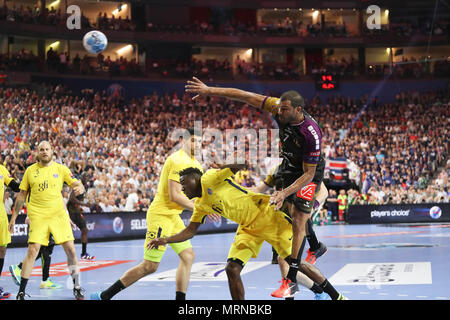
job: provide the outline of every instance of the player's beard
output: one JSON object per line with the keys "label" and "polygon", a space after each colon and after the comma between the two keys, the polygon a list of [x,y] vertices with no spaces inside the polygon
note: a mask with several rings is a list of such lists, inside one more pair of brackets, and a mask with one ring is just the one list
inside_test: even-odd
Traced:
{"label": "player's beard", "polygon": [[50,157],[47,157],[47,159],[44,159],[44,158],[40,156],[39,159],[41,163],[46,165],[47,164],[52,160]]}

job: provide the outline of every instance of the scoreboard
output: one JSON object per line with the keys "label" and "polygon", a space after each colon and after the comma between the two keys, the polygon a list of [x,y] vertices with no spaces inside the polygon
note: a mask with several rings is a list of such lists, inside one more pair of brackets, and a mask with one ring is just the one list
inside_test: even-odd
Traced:
{"label": "scoreboard", "polygon": [[319,74],[316,78],[316,89],[319,90],[327,90],[327,91],[331,90],[335,90],[339,88],[339,82],[335,74]]}

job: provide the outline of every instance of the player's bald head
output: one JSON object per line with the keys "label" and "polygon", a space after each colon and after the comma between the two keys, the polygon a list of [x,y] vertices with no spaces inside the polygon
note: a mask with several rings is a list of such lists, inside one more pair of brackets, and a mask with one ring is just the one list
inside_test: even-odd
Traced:
{"label": "player's bald head", "polygon": [[41,164],[45,164],[50,163],[50,162],[52,159],[52,149],[51,145],[48,141],[44,140],[40,142],[38,146],[38,160],[39,160]]}

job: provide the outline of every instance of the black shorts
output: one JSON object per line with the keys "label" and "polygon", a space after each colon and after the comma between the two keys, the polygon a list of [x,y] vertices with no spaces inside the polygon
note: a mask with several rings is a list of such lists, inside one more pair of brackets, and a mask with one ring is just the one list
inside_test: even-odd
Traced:
{"label": "black shorts", "polygon": [[[303,213],[308,214],[312,213],[315,200],[316,197],[320,188],[320,184],[322,183],[325,163],[321,161],[317,167],[315,175],[311,183],[310,183],[300,190],[286,198],[286,201],[294,204],[297,209]],[[282,188],[284,189],[288,187],[298,179],[302,174],[302,172],[297,172],[287,169],[283,169],[283,163],[278,169],[275,174],[282,177]]]}
{"label": "black shorts", "polygon": [[288,202],[293,203],[296,208],[303,213],[308,214],[312,213],[316,197],[320,186],[313,182],[312,182],[297,192],[287,197],[285,201]]}
{"label": "black shorts", "polygon": [[80,230],[86,228],[86,222],[84,217],[79,210],[75,210],[77,211],[69,211],[69,214],[70,218]]}

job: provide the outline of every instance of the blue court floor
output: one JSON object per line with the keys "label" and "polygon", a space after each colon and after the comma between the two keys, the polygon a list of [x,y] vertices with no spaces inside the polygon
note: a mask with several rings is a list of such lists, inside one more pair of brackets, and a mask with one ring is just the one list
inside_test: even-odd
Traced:
{"label": "blue court floor", "polygon": [[[316,265],[338,290],[351,300],[450,300],[450,224],[400,224],[398,225],[338,225],[316,226],[315,230],[319,240],[327,245],[329,251],[317,261]],[[230,296],[224,268],[229,246],[233,240],[234,233],[198,235],[191,239],[196,255],[187,296],[191,300],[229,300]],[[93,261],[80,261],[82,287],[88,300],[91,292],[106,288],[117,280],[127,270],[141,261],[144,240],[129,240],[124,241],[88,243],[88,252],[97,258]],[[169,247],[157,272],[143,279],[116,295],[113,299],[128,300],[172,300],[175,296],[174,274],[179,261],[177,256]],[[244,269],[242,276],[248,300],[271,300],[270,293],[279,286],[280,275],[279,266],[271,264],[272,254],[270,245],[265,243],[257,259],[253,259]],[[54,281],[63,285],[63,289],[40,289],[40,260],[36,261],[35,268],[28,284],[27,291],[30,300],[73,300],[72,287],[65,263],[65,255],[61,246],[56,246],[52,258],[51,276]],[[19,262],[25,257],[26,248],[8,248],[0,282],[0,286],[13,294],[10,299],[14,299],[18,289],[9,275],[8,266]],[[303,287],[296,296],[295,300],[312,300],[314,295]],[[81,244],[76,244],[78,255],[81,251]]]}

